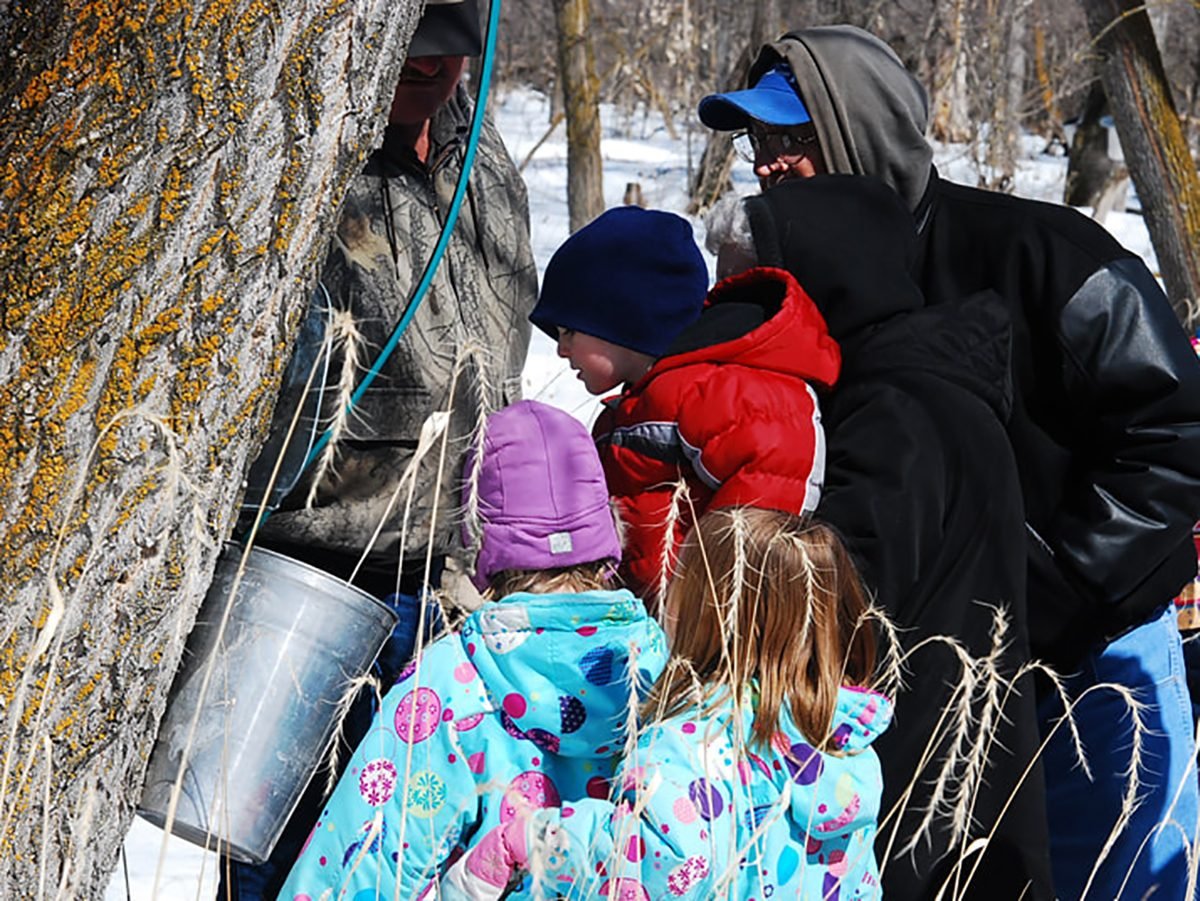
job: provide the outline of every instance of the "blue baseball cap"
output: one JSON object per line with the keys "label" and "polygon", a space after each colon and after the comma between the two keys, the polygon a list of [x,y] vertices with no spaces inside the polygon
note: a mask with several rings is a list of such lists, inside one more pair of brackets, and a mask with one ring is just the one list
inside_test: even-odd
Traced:
{"label": "blue baseball cap", "polygon": [[781,62],[769,70],[750,89],[706,96],[700,102],[698,112],[701,122],[716,131],[731,131],[747,128],[753,120],[776,126],[793,126],[811,122],[811,116],[797,92],[790,68]]}

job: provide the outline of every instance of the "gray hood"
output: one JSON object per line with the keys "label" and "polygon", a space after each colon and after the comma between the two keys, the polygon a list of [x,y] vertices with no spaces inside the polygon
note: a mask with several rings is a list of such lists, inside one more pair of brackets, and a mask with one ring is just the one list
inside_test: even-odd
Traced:
{"label": "gray hood", "polygon": [[763,73],[782,60],[791,66],[800,94],[812,118],[830,174],[868,174],[883,180],[902,196],[910,210],[916,211],[930,179],[932,151],[924,136],[929,116],[927,93],[886,43],[854,26],[838,25],[798,29],[763,47],[750,72],[748,84],[754,84]]}

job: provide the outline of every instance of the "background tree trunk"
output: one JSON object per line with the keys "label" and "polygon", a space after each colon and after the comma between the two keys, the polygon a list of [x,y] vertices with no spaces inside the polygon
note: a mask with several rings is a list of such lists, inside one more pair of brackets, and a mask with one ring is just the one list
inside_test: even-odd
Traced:
{"label": "background tree trunk", "polygon": [[1135,184],[1169,298],[1182,322],[1187,322],[1200,297],[1200,182],[1174,105],[1149,18],[1139,0],[1081,0],[1100,58],[1100,70],[1130,174]]}
{"label": "background tree trunk", "polygon": [[604,211],[603,176],[603,163],[600,151],[599,85],[595,72],[594,56],[588,30],[590,19],[589,0],[554,0],[557,30],[558,64],[565,105],[568,148],[567,166],[569,225],[573,233]]}
{"label": "background tree trunk", "polygon": [[1019,153],[1020,128],[1027,60],[1024,48],[1027,6],[1025,0],[1016,3],[991,0],[986,4],[987,70],[981,80],[984,91],[976,104],[987,124],[986,135],[985,171],[982,186],[990,190],[1012,192]]}
{"label": "background tree trunk", "polygon": [[1108,113],[1108,103],[1102,81],[1096,80],[1090,89],[1084,108],[1071,141],[1063,199],[1065,203],[1074,206],[1096,207],[1113,173],[1115,163],[1109,155],[1109,133],[1102,121]]}
{"label": "background tree trunk", "polygon": [[965,58],[966,0],[944,0],[934,5],[937,15],[944,19],[948,43],[934,64],[934,78],[931,93],[931,109],[930,136],[936,140],[948,142],[967,142],[972,136],[967,78],[968,66]]}
{"label": "background tree trunk", "polygon": [[139,796],[145,763],[186,636],[233,521],[246,463],[259,445],[286,357],[289,326],[296,326],[347,184],[376,140],[421,4],[378,0],[315,4],[295,0],[155,3],[14,1],[0,6],[0,54],[7,72],[0,88],[0,580],[4,588],[0,633],[0,898],[101,895]]}
{"label": "background tree trunk", "polygon": [[[711,130],[691,187],[688,212],[694,215],[710,208],[731,187],[730,174],[734,159],[734,152],[731,133]],[[778,37],[780,14],[777,0],[755,0],[748,39],[722,81],[719,92],[745,89],[750,68],[757,56],[762,45]]]}

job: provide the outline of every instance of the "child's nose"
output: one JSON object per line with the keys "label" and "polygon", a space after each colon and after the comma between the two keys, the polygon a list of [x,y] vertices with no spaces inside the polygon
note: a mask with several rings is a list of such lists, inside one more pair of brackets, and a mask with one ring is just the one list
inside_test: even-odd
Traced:
{"label": "child's nose", "polygon": [[557,342],[556,350],[559,357],[564,359],[569,357],[569,351],[567,347],[567,343],[565,339],[560,337]]}

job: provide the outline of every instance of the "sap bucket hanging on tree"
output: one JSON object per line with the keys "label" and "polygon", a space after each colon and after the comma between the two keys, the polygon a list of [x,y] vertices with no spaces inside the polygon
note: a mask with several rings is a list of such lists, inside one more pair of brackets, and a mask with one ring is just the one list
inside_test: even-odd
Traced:
{"label": "sap bucket hanging on tree", "polygon": [[311,566],[268,550],[252,549],[240,582],[235,578],[245,549],[233,542],[224,549],[174,683],[147,772],[139,814],[158,826],[167,827],[172,792],[182,770],[181,791],[170,831],[194,843],[223,851],[236,860],[257,864],[266,860],[333,736],[340,701],[350,681],[368,670],[396,623],[396,613],[367,593]]}

